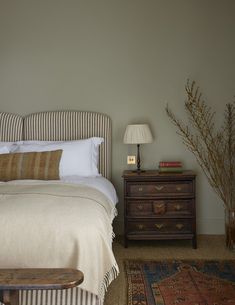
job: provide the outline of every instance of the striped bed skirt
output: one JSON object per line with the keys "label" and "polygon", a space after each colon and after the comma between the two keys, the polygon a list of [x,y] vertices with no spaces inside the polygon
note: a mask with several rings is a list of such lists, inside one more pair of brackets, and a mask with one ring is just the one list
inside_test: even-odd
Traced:
{"label": "striped bed skirt", "polygon": [[[75,288],[59,290],[21,290],[19,294],[19,304],[22,305],[102,305],[102,303],[99,299],[97,295],[79,288],[80,287],[75,287]],[[1,305],[5,305],[4,304],[0,302]]]}

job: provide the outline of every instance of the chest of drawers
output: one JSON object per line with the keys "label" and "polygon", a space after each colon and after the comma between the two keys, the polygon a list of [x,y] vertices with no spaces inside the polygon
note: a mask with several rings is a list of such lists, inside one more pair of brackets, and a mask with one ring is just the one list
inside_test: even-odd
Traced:
{"label": "chest of drawers", "polygon": [[192,240],[193,249],[197,247],[196,238],[196,222],[195,199],[195,181],[196,175],[191,171],[185,171],[181,173],[158,173],[158,171],[150,170],[140,173],[129,171],[124,171],[123,175],[124,183],[124,223],[125,247],[128,247],[128,240],[148,240],[171,239],[188,239]]}

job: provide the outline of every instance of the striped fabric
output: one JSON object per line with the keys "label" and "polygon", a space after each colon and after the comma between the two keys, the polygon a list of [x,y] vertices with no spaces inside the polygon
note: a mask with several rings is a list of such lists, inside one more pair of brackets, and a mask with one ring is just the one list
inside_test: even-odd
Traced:
{"label": "striped fabric", "polygon": [[0,141],[18,141],[22,140],[23,136],[23,118],[20,116],[16,114],[13,114],[4,112],[0,112]]}
{"label": "striped fabric", "polygon": [[[93,294],[78,287],[72,289],[56,290],[24,290],[20,291],[19,300],[19,305],[44,305],[42,304],[51,305],[101,305],[97,295]],[[1,305],[6,305],[4,304],[0,302]]]}
{"label": "striped fabric", "polygon": [[40,305],[44,304],[51,305],[100,305],[100,303],[97,296],[87,291],[83,290],[78,287],[72,289],[56,290],[26,290],[20,291],[20,304],[27,305]]}
{"label": "striped fabric", "polygon": [[45,112],[30,114],[24,118],[24,140],[35,140],[50,141],[77,140],[95,136],[104,138],[105,140],[100,149],[99,171],[105,177],[109,179],[111,178],[111,119],[106,115],[93,112],[71,111],[53,111],[49,112]]}
{"label": "striped fabric", "polygon": [[57,150],[55,151],[34,152],[18,153],[10,153],[0,155],[0,181],[7,181],[23,179],[51,180],[59,180],[59,166],[62,153],[62,150]]}

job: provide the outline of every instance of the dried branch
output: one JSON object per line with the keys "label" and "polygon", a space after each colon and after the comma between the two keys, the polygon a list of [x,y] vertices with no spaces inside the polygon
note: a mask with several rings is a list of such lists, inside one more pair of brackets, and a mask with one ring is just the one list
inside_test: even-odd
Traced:
{"label": "dried branch", "polygon": [[214,118],[215,114],[211,109],[202,99],[202,95],[198,87],[195,87],[195,82],[190,83],[188,80],[185,88],[187,95],[187,100],[185,104],[186,111],[189,119],[189,125],[186,125],[178,119],[176,117],[167,105],[166,108],[166,112],[168,116],[177,128],[177,133],[181,136],[186,147],[195,155],[196,159],[206,176],[211,186],[222,200],[226,208],[235,209],[235,126],[235,102],[227,104],[224,115],[224,123],[220,131],[216,131],[215,128]]}

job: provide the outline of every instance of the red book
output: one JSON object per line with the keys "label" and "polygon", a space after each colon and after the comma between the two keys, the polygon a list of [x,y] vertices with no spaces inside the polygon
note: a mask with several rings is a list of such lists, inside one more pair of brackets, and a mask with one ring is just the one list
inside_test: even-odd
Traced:
{"label": "red book", "polygon": [[165,162],[161,161],[163,162],[159,162],[159,167],[182,167],[182,162],[178,161],[169,161]]}

